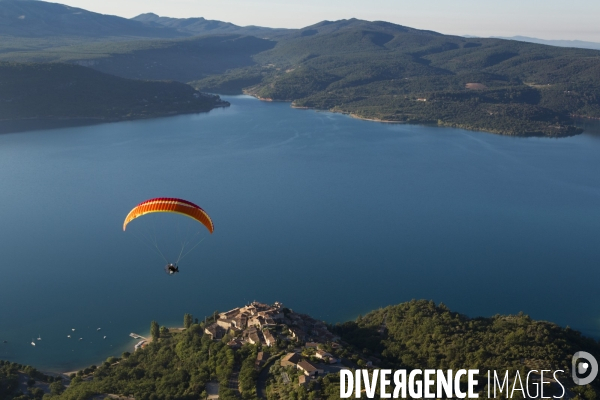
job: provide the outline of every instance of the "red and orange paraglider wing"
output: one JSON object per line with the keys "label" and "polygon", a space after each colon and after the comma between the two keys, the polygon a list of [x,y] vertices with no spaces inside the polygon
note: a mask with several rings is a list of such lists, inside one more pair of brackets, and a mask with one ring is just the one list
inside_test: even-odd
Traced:
{"label": "red and orange paraglider wing", "polygon": [[189,217],[196,220],[204,225],[212,235],[214,227],[211,219],[203,209],[193,203],[182,199],[174,198],[155,198],[142,202],[130,211],[125,220],[123,226],[124,232],[128,223],[136,218],[146,214],[159,212],[178,213]]}

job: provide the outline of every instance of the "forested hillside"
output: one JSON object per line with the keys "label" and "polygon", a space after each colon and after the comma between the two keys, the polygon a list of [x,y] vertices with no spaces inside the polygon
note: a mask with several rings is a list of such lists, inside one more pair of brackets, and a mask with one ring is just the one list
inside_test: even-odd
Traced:
{"label": "forested hillside", "polygon": [[600,51],[549,46],[512,40],[468,38],[415,29],[380,21],[372,22],[355,19],[323,22],[301,29],[288,30],[237,26],[229,23],[198,18],[182,19],[160,17],[151,13],[141,15],[132,20],[91,13],[65,6],[30,0],[0,0],[0,19],[6,19],[0,33],[0,60],[24,62],[67,62],[87,66],[122,77],[141,79],[169,79],[192,83],[199,90],[222,94],[247,93],[263,99],[290,101],[296,106],[348,113],[361,118],[398,122],[427,123],[487,131],[507,135],[560,137],[581,133],[576,117],[600,118]]}
{"label": "forested hillside", "polygon": [[5,60],[20,62],[64,62],[87,66],[102,72],[126,78],[152,80],[176,80],[180,82],[187,82],[206,76],[225,73],[229,69],[256,65],[252,56],[274,47],[276,42],[251,36],[229,35],[213,35],[175,40],[144,40],[90,43],[53,47],[49,49],[0,54],[0,61]]}
{"label": "forested hillside", "polygon": [[571,371],[571,355],[583,348],[600,358],[600,342],[583,336],[579,332],[544,321],[536,321],[522,313],[518,315],[498,315],[487,318],[471,318],[450,310],[443,304],[436,305],[433,301],[420,300],[400,304],[373,311],[353,321],[338,325],[336,331],[346,341],[359,348],[367,348],[380,354],[389,366],[413,368],[438,368],[442,369],[464,367],[485,369],[516,368],[542,366],[549,369],[563,369]]}
{"label": "forested hillside", "polygon": [[217,106],[226,105],[216,96],[201,94],[188,85],[177,82],[160,82],[131,80],[108,75],[89,68],[68,64],[34,64],[0,63],[0,120],[53,119],[69,119],[111,121],[207,111]]}
{"label": "forested hillside", "polygon": [[[321,23],[281,38],[274,48],[256,55],[258,66],[232,70],[224,75],[209,77],[194,83],[197,88],[214,92],[239,90],[267,99],[293,101],[295,106],[323,109],[349,113],[364,118],[403,122],[421,122],[483,130],[504,134],[562,136],[579,132],[570,116],[578,115],[600,118],[600,52],[592,50],[568,49],[500,39],[470,39],[416,30],[388,23],[349,20]],[[256,85],[241,87],[245,82],[258,81]],[[233,81],[242,83],[236,89]]]}
{"label": "forested hillside", "polygon": [[83,9],[55,3],[33,0],[0,0],[0,36],[32,38],[57,37],[81,37],[91,39],[99,37],[110,38],[122,36],[160,38],[188,36],[175,30],[159,25],[150,26],[141,22],[119,17],[91,12]]}
{"label": "forested hillside", "polygon": [[259,37],[271,37],[290,31],[287,29],[278,29],[255,26],[247,26],[243,27],[231,23],[214,20],[208,20],[202,17],[190,18],[178,18],[162,17],[152,13],[146,13],[132,18],[136,21],[155,26],[155,25],[167,27],[192,36],[198,35],[215,34],[230,34],[251,35]]}
{"label": "forested hillside", "polygon": [[[294,337],[291,332],[298,329],[294,322],[300,314],[305,321],[311,318],[285,308],[277,325],[264,328],[278,339],[268,347],[264,344],[253,344],[232,329],[221,340],[213,340],[206,332],[204,323],[193,324],[181,332],[156,327],[156,339],[142,349],[116,357],[111,357],[101,364],[88,367],[63,380],[68,385],[65,391],[61,380],[40,374],[33,368],[0,361],[0,393],[8,399],[32,399],[44,392],[32,389],[25,390],[24,397],[19,397],[25,386],[19,386],[19,374],[28,374],[33,377],[31,388],[43,382],[50,384],[43,399],[88,399],[95,395],[118,395],[144,399],[204,399],[210,391],[219,393],[220,399],[256,399],[264,392],[268,399],[339,399],[339,368],[442,369],[479,369],[481,373],[477,389],[485,398],[486,370],[508,371],[512,377],[517,370],[525,377],[530,370],[565,370],[559,380],[567,388],[570,399],[596,400],[600,394],[598,380],[590,385],[576,386],[571,379],[571,356],[578,351],[586,351],[600,358],[600,343],[573,330],[543,321],[536,321],[523,314],[482,318],[470,318],[450,310],[442,304],[422,300],[409,302],[376,310],[356,320],[329,327],[340,339],[328,340],[309,330],[305,339]],[[305,374],[293,366],[302,358],[326,371],[300,385],[296,382]],[[318,351],[341,362],[329,364],[315,357]],[[216,312],[209,324],[218,316]]]}

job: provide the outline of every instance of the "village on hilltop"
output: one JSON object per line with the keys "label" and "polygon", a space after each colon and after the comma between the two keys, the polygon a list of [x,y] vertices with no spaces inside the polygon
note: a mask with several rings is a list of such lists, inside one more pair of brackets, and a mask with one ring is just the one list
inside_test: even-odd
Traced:
{"label": "village on hilltop", "polygon": [[[347,367],[341,364],[342,360],[331,353],[332,350],[341,350],[342,346],[338,343],[340,338],[329,331],[326,324],[307,315],[296,313],[277,302],[272,305],[255,302],[250,304],[217,314],[215,321],[205,327],[204,332],[214,340],[220,340],[227,336],[229,340],[227,345],[233,348],[240,348],[247,343],[261,346],[263,351],[259,352],[256,362],[256,368],[260,370],[268,361],[269,357],[268,348],[275,346],[287,349],[278,361],[281,367],[291,367],[301,372],[298,385],[306,386],[320,376],[336,372]],[[285,379],[287,374],[283,373]]]}

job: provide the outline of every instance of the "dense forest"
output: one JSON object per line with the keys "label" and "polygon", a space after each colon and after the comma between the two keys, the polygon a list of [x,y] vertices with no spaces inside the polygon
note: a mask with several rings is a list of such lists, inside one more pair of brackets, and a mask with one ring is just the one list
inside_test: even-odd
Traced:
{"label": "dense forest", "polygon": [[[186,324],[190,327],[180,332],[169,332],[167,328],[155,329],[156,340],[140,350],[109,358],[99,366],[91,366],[63,379],[48,377],[31,368],[7,362],[0,362],[0,395],[7,399],[55,399],[84,400],[98,394],[109,394],[133,397],[137,399],[205,399],[211,384],[222,399],[256,399],[262,397],[259,386],[264,385],[264,396],[269,399],[339,399],[339,374],[335,372],[311,380],[305,385],[298,385],[298,378],[303,375],[301,370],[280,363],[286,353],[293,352],[316,364],[315,346],[298,340],[280,340],[269,348],[247,343],[242,346],[230,346],[230,334],[219,340],[212,340],[204,331],[204,324]],[[476,368],[481,370],[518,371],[523,375],[534,369],[565,370],[562,381],[572,399],[597,400],[600,393],[598,381],[586,386],[575,386],[570,378],[571,358],[576,351],[584,350],[600,358],[600,343],[569,328],[563,328],[549,322],[533,320],[525,314],[472,318],[451,311],[444,305],[422,300],[409,302],[376,310],[356,320],[330,326],[330,330],[337,334],[339,341],[318,344],[318,348],[341,360],[341,368],[440,369]],[[259,365],[256,358],[262,350],[270,358]],[[478,389],[482,394],[486,391],[485,378],[481,377]],[[19,384],[19,375],[27,375],[28,387]],[[37,388],[40,382],[49,383],[45,391]]]}
{"label": "dense forest", "polygon": [[50,395],[60,395],[65,389],[62,377],[49,376],[44,374],[32,367],[10,362],[0,360],[0,399],[5,400],[26,400],[41,399],[47,392]]}
{"label": "dense forest", "polygon": [[157,82],[126,79],[105,74],[86,67],[68,64],[40,64],[4,63],[0,62],[0,120],[22,120],[69,119],[111,121],[207,111],[215,107],[228,105],[217,96],[202,94],[188,85],[177,82]]}
{"label": "dense forest", "polygon": [[465,38],[412,29],[388,23],[349,20],[321,23],[278,39],[276,47],[253,56],[258,65],[233,69],[227,73],[208,77],[192,83],[200,90],[222,93],[245,92],[264,99],[293,101],[294,106],[329,110],[351,114],[363,118],[398,122],[431,123],[515,135],[567,136],[581,132],[572,116],[600,117],[600,52],[594,50],[568,49],[508,40]]}
{"label": "dense forest", "polygon": [[[509,135],[561,137],[581,133],[577,117],[600,118],[600,51],[559,47],[513,40],[458,37],[416,29],[380,21],[372,22],[355,19],[323,22],[301,29],[275,29],[256,27],[241,27],[228,23],[197,18],[179,19],[146,14],[130,19],[102,15],[66,6],[38,1],[0,0],[0,56],[0,60],[14,62],[63,62],[86,66],[120,77],[148,80],[177,80],[209,93],[230,94],[246,93],[267,100],[291,101],[295,106],[347,113],[360,118],[406,123],[426,123],[480,130]],[[94,30],[82,28],[93,22]]]}

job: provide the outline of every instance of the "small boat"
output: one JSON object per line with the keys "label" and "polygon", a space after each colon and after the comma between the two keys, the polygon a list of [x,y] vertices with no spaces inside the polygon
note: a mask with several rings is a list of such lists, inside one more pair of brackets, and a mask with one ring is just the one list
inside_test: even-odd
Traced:
{"label": "small boat", "polygon": [[79,338],[80,341],[84,339],[83,338]]}
{"label": "small boat", "polygon": [[71,335],[67,335],[67,338],[71,338]]}
{"label": "small boat", "polygon": [[32,340],[31,345],[34,346],[36,346],[36,344],[32,338]]}
{"label": "small boat", "polygon": [[97,328],[97,331],[100,331],[101,329],[102,328]]}
{"label": "small boat", "polygon": [[107,336],[104,336],[103,339],[106,339]]}
{"label": "small boat", "polygon": [[42,340],[41,337],[42,336],[38,334],[38,336],[37,340],[40,341]]}
{"label": "small boat", "polygon": [[75,330],[73,327],[72,329],[73,333]]}

